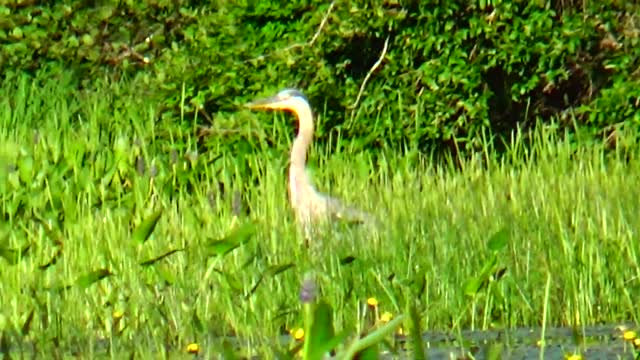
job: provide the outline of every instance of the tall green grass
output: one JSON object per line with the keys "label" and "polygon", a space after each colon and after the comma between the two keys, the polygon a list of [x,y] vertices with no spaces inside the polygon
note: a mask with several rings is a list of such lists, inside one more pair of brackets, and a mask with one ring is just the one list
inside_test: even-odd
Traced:
{"label": "tall green grass", "polygon": [[[9,344],[30,343],[43,353],[74,348],[91,355],[93,341],[106,338],[115,351],[149,352],[182,351],[190,342],[199,342],[210,355],[219,351],[218,337],[237,336],[246,352],[271,353],[277,335],[304,324],[299,292],[305,273],[317,274],[319,295],[333,305],[336,327],[366,328],[371,315],[365,299],[376,297],[380,312],[403,313],[408,302],[416,303],[422,329],[450,330],[540,326],[545,308],[547,325],[579,326],[637,320],[640,295],[640,186],[640,166],[636,156],[569,141],[549,130],[537,130],[532,146],[516,134],[506,154],[498,157],[488,146],[480,160],[463,160],[460,168],[434,163],[426,156],[383,148],[377,154],[349,152],[349,139],[339,139],[334,149],[317,144],[309,159],[317,187],[374,214],[383,225],[373,233],[357,227],[338,226],[318,236],[312,250],[303,246],[288,208],[286,188],[287,149],[294,121],[279,115],[239,113],[214,124],[213,133],[204,142],[198,138],[192,120],[158,119],[154,106],[134,98],[117,99],[118,84],[95,91],[70,91],[63,80],[22,78],[2,85],[0,92],[0,249],[0,332]],[[503,234],[507,246],[496,254],[486,244],[495,233]],[[223,135],[248,138],[244,146],[225,147]],[[279,120],[278,133],[266,134],[260,124]],[[214,132],[219,124],[242,124],[233,132]],[[490,277],[478,278],[493,256],[497,257]],[[153,231],[151,216],[160,215]],[[548,278],[551,291],[544,297]]]}

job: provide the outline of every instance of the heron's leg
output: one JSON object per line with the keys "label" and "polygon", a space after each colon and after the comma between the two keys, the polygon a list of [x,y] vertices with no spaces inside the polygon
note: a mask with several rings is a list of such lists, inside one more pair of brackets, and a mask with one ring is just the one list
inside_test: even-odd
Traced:
{"label": "heron's leg", "polygon": [[310,224],[308,224],[303,227],[303,238],[304,244],[306,249],[315,256],[319,256],[323,249],[322,233],[316,228]]}
{"label": "heron's leg", "polygon": [[311,227],[307,225],[308,226],[304,226],[303,235],[303,239],[305,247],[308,249],[312,243],[312,237],[313,239]]}
{"label": "heron's leg", "polygon": [[299,242],[300,240],[303,246],[307,249],[309,249],[312,243],[312,237],[313,239],[312,232],[310,226],[301,224],[298,224],[298,233],[297,231]]}

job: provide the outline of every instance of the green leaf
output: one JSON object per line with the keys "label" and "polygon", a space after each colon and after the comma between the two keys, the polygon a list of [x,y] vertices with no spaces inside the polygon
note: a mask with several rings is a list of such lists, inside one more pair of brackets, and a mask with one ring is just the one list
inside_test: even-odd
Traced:
{"label": "green leaf", "polygon": [[506,268],[499,268],[498,263],[498,258],[497,253],[505,248],[508,242],[508,236],[509,236],[507,228],[505,227],[496,232],[488,241],[488,247],[493,253],[480,272],[477,276],[466,281],[463,288],[464,290],[464,294],[468,296],[474,296],[482,289],[487,286],[492,277],[495,276],[499,279],[503,276],[506,271]]}
{"label": "green leaf", "polygon": [[176,282],[176,278],[175,273],[173,270],[169,270],[162,266],[159,266],[154,268],[158,273],[161,278],[168,284],[172,285]]}
{"label": "green leaf", "polygon": [[202,322],[198,315],[196,310],[193,310],[192,317],[192,322],[193,327],[197,332],[201,332],[205,331],[205,327]]}
{"label": "green leaf", "polygon": [[229,340],[225,339],[223,342],[222,347],[223,358],[225,359],[232,360],[239,359],[234,350],[233,346]]}
{"label": "green leaf", "polygon": [[225,281],[229,287],[235,291],[235,292],[240,293],[242,292],[244,288],[242,283],[238,278],[238,277],[232,274],[223,273],[223,276]]}
{"label": "green leaf", "polygon": [[504,350],[505,350],[505,346],[504,342],[496,342],[494,343],[490,343],[488,346],[487,351],[487,355],[486,359],[489,360],[498,360],[503,358]]}
{"label": "green leaf", "polygon": [[334,330],[332,320],[332,309],[330,305],[323,301],[320,301],[315,307],[313,314],[311,326],[309,328],[308,334],[305,334],[305,341],[303,358],[306,360],[320,360],[324,358],[325,354],[331,350],[329,347],[334,336]]}
{"label": "green leaf", "polygon": [[21,249],[0,248],[0,257],[4,258],[9,264],[14,265],[18,264],[23,258],[25,258],[28,252],[31,247],[31,242]]}
{"label": "green leaf", "polygon": [[86,274],[81,276],[76,280],[75,284],[81,288],[85,289],[97,282],[113,274],[110,270],[106,269],[99,269]]}
{"label": "green leaf", "polygon": [[244,289],[244,288],[240,280],[234,275],[230,273],[227,273],[219,269],[213,267],[212,271],[222,276],[225,282],[231,289],[237,293],[242,293]]}
{"label": "green leaf", "polygon": [[206,251],[209,256],[225,256],[233,250],[243,244],[249,241],[255,234],[255,226],[251,223],[247,223],[236,228],[228,235],[221,239],[209,241],[206,245]]}
{"label": "green leaf", "polygon": [[355,354],[357,359],[362,360],[375,360],[379,359],[379,352],[378,348],[379,344],[375,343],[371,345],[367,347],[366,347]]}
{"label": "green leaf", "polygon": [[348,265],[352,263],[352,262],[356,260],[356,257],[350,255],[345,257],[344,257],[340,259],[340,265]]}
{"label": "green leaf", "polygon": [[479,278],[471,278],[466,281],[463,287],[463,291],[465,295],[470,296],[475,296],[479,291],[483,283]]}
{"label": "green leaf", "polygon": [[34,162],[32,157],[26,156],[19,161],[18,166],[19,173],[20,179],[22,183],[30,187],[33,181],[34,171]]}
{"label": "green leaf", "polygon": [[340,345],[345,343],[349,335],[352,333],[353,329],[352,327],[347,327],[349,328],[344,329],[341,331],[331,339],[325,343],[325,348],[328,350],[325,352],[329,352],[335,349],[340,346]]}
{"label": "green leaf", "polygon": [[132,237],[133,241],[139,244],[142,244],[147,241],[153,232],[157,224],[164,209],[160,209],[155,212],[149,217],[141,222],[137,228],[133,231]]}
{"label": "green leaf", "polygon": [[505,227],[496,232],[488,241],[488,248],[494,252],[498,252],[504,249],[508,243],[509,235],[508,229]]}
{"label": "green leaf", "polygon": [[245,298],[247,298],[254,294],[258,287],[262,282],[265,278],[274,276],[287,270],[295,266],[293,263],[289,263],[287,264],[270,266],[261,274],[256,282],[246,295]]}
{"label": "green leaf", "polygon": [[484,266],[480,273],[475,277],[467,281],[464,286],[464,291],[465,295],[470,296],[474,296],[483,288],[487,285],[492,275],[496,272],[497,268],[497,256],[494,254]]}
{"label": "green leaf", "polygon": [[45,270],[51,266],[55,265],[62,254],[62,247],[59,247],[49,261],[41,265],[39,265],[39,269],[41,270]]}
{"label": "green leaf", "polygon": [[270,266],[265,270],[264,275],[265,277],[270,276],[274,276],[294,267],[296,265],[292,263],[288,263],[286,264],[278,265],[274,265]]}

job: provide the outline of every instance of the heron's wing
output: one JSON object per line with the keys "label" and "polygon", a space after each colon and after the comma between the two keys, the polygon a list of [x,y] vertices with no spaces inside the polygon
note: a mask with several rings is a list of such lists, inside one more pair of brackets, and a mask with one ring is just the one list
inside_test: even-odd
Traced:
{"label": "heron's wing", "polygon": [[326,204],[328,209],[327,209],[331,217],[337,220],[344,221],[350,223],[374,223],[375,221],[374,217],[370,214],[353,207],[348,206],[344,204],[339,200],[331,197],[325,197]]}

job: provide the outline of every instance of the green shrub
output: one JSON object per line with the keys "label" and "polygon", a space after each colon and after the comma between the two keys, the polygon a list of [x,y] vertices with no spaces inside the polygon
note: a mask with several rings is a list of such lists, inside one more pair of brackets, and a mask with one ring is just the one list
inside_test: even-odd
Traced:
{"label": "green shrub", "polygon": [[540,121],[559,119],[564,127],[586,126],[594,135],[620,122],[637,124],[640,81],[639,5],[611,0],[600,2],[562,2],[554,8],[542,2],[460,1],[351,1],[337,2],[302,0],[289,2],[271,1],[237,3],[157,0],[144,2],[123,1],[85,2],[53,2],[48,5],[12,3],[0,7],[0,66],[5,77],[19,70],[75,71],[78,86],[90,87],[95,79],[126,77],[133,83],[131,94],[160,103],[163,114],[170,119],[181,117],[215,127],[226,119],[233,125],[238,104],[256,95],[276,92],[279,88],[293,86],[303,88],[322,117],[317,133],[325,140],[337,132],[361,148],[377,144],[409,144],[423,150],[435,144],[475,150],[483,145],[483,134],[507,135],[517,128],[530,129]]}

